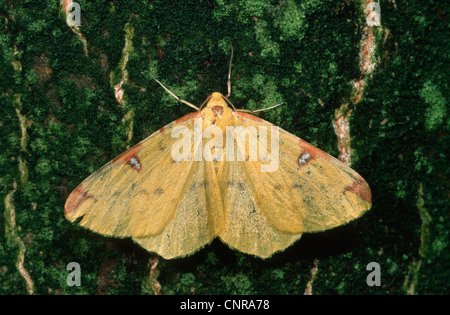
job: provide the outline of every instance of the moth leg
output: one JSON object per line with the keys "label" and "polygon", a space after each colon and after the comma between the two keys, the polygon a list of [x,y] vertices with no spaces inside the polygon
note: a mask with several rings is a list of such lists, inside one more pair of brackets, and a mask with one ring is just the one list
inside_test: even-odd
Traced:
{"label": "moth leg", "polygon": [[236,111],[240,112],[251,113],[255,113],[268,110],[275,108],[282,105],[284,103],[281,103],[274,105],[267,108],[264,108],[252,111],[253,110],[241,109],[236,109]]}
{"label": "moth leg", "polygon": [[282,105],[284,103],[281,103],[274,105],[267,108],[264,108],[252,111],[253,113],[269,110],[275,108]]}
{"label": "moth leg", "polygon": [[159,81],[156,79],[154,79],[157,83],[161,85],[165,90],[180,102],[189,106],[193,108],[198,111],[199,111],[199,108],[196,106],[182,99],[177,96],[167,88]]}

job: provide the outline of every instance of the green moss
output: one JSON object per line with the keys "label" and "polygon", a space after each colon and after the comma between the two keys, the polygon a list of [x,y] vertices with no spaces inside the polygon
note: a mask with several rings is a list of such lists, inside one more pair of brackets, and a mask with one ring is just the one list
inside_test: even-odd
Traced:
{"label": "green moss", "polygon": [[446,120],[449,124],[447,117],[447,107],[446,100],[443,96],[439,89],[439,86],[434,84],[430,81],[427,81],[419,92],[420,95],[428,106],[425,112],[425,129],[431,131],[436,130],[441,127]]}

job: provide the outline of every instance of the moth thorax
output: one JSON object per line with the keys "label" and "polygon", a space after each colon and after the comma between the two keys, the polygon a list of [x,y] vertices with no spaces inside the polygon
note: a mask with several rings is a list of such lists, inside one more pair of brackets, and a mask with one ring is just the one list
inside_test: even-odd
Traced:
{"label": "moth thorax", "polygon": [[202,114],[201,116],[203,120],[202,125],[202,129],[205,130],[209,127],[219,127],[224,135],[225,134],[226,128],[231,122],[232,116],[232,112],[226,103],[225,98],[222,94],[218,92],[213,92],[210,96],[207,101],[206,107],[202,110]]}

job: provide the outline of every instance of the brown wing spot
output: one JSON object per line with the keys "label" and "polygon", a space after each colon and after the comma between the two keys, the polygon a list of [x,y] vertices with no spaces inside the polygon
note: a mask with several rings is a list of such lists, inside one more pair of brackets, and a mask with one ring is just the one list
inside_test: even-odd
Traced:
{"label": "brown wing spot", "polygon": [[162,188],[159,188],[155,189],[155,190],[153,194],[156,195],[162,195],[163,193],[163,189]]}
{"label": "brown wing spot", "polygon": [[241,121],[244,122],[244,120],[250,120],[259,122],[263,121],[263,119],[259,117],[246,113],[242,112],[236,112],[236,113]]}
{"label": "brown wing spot", "polygon": [[141,189],[136,193],[138,194],[147,195],[148,197],[148,193],[147,189]]}
{"label": "brown wing spot", "polygon": [[176,120],[175,121],[176,124],[183,122],[190,119],[194,119],[198,116],[200,112],[192,112],[194,113],[190,113]]}
{"label": "brown wing spot", "polygon": [[163,127],[158,131],[163,135],[165,134],[165,127]]}
{"label": "brown wing spot", "polygon": [[123,153],[116,158],[112,161],[112,165],[122,164],[126,164],[130,166],[134,171],[135,169],[138,173],[142,170],[142,165],[138,156],[139,151],[142,149],[142,143],[138,143],[127,151]]}
{"label": "brown wing spot", "polygon": [[138,157],[136,156],[130,159],[127,164],[131,166],[132,169],[137,171],[139,173],[141,169],[142,166],[140,161]]}
{"label": "brown wing spot", "polygon": [[371,203],[372,202],[371,197],[371,192],[370,188],[367,183],[362,177],[358,175],[355,180],[350,184],[344,187],[343,195],[344,193],[345,195],[347,191],[349,191],[355,194],[361,198],[363,200],[369,203]]}
{"label": "brown wing spot", "polygon": [[309,154],[312,159],[323,158],[329,161],[333,159],[333,157],[316,147],[301,139],[299,139],[299,143],[298,144],[301,150],[302,154]]}
{"label": "brown wing spot", "polygon": [[88,199],[93,198],[95,202],[95,200],[94,196],[88,192],[88,190],[81,184],[72,192],[66,202],[65,207],[65,215],[66,215],[77,209],[80,205]]}
{"label": "brown wing spot", "polygon": [[306,153],[301,152],[297,159],[297,163],[299,167],[301,167],[307,164],[312,160],[315,158],[310,154],[305,152]]}
{"label": "brown wing spot", "polygon": [[166,150],[166,146],[165,146],[163,141],[162,140],[158,143],[158,147],[160,151],[164,151]]}

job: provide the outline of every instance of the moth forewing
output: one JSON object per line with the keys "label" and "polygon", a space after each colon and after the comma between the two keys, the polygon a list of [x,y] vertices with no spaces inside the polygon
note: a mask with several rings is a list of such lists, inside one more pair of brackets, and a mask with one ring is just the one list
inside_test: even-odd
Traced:
{"label": "moth forewing", "polygon": [[223,136],[221,128],[215,125],[211,125],[206,128],[203,132],[204,139],[212,139],[205,143],[203,151],[203,155],[206,161],[212,162],[213,160],[218,161],[223,157]]}
{"label": "moth forewing", "polygon": [[[261,172],[273,172],[277,170],[279,165],[279,130],[277,126],[269,126],[271,127],[264,126],[260,126],[259,129],[258,141],[259,155],[259,160],[261,164]],[[270,138],[267,137],[268,129],[270,130]],[[268,150],[269,146],[270,142],[270,150]]]}
{"label": "moth forewing", "polygon": [[180,138],[174,144],[171,148],[171,157],[175,162],[184,161],[191,161],[191,132],[188,127],[182,126],[175,126],[171,133],[171,138]]}

